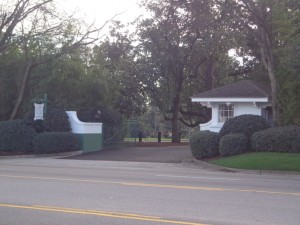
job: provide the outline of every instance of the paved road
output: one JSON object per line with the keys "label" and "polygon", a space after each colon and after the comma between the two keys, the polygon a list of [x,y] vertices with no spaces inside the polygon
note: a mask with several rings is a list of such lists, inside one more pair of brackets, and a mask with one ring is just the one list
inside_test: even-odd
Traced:
{"label": "paved road", "polygon": [[199,225],[203,224],[228,225],[299,225],[300,217],[300,176],[262,175],[216,172],[204,170],[193,164],[172,163],[120,162],[40,158],[33,159],[10,159],[0,160],[0,225],[80,225],[84,224],[103,225],[157,225],[170,224]]}

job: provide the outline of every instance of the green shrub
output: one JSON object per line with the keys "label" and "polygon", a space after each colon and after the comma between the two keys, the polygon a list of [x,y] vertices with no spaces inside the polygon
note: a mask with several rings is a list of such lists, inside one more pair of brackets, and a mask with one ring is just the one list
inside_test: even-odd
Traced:
{"label": "green shrub", "polygon": [[193,155],[196,159],[200,159],[204,158],[213,157],[219,155],[218,146],[219,138],[218,133],[207,131],[199,131],[193,133],[190,138],[190,145],[191,151]]}
{"label": "green shrub", "polygon": [[22,153],[31,152],[33,148],[32,147],[32,141],[36,134],[35,130],[31,127],[26,125],[26,123],[22,120],[14,120],[12,121],[8,121],[0,122],[0,151],[7,151],[17,153]]}
{"label": "green shrub", "polygon": [[243,153],[249,149],[249,140],[245,134],[239,133],[231,133],[233,134],[228,134],[224,136],[220,139],[219,146],[219,151],[221,156],[230,156],[239,154]]}
{"label": "green shrub", "polygon": [[44,124],[47,131],[54,132],[68,132],[71,130],[70,125],[68,118],[68,116],[65,110],[58,108],[54,108],[47,113],[45,117]]}
{"label": "green shrub", "polygon": [[256,151],[263,152],[279,152],[296,153],[300,153],[300,127],[298,126],[288,126],[284,127],[281,127],[271,128],[258,132],[254,133],[251,139],[251,148]]}
{"label": "green shrub", "polygon": [[41,133],[45,131],[45,127],[44,120],[36,120],[32,122],[32,125],[35,130],[37,133]]}
{"label": "green shrub", "polygon": [[79,142],[78,138],[75,134],[66,132],[46,132],[39,134],[34,138],[33,143],[34,147],[34,151],[36,154],[51,153],[58,153],[68,151],[78,151],[79,149]]}
{"label": "green shrub", "polygon": [[251,138],[252,134],[255,132],[266,129],[269,127],[266,121],[263,117],[255,115],[242,115],[231,118],[225,122],[219,133],[220,137],[222,137],[228,134],[233,133],[241,133],[245,134],[248,138]]}
{"label": "green shrub", "polygon": [[24,123],[25,121],[26,125],[31,127],[38,133],[44,132],[45,131],[45,127],[44,122],[43,120],[35,120],[26,118],[25,120],[24,118]]}

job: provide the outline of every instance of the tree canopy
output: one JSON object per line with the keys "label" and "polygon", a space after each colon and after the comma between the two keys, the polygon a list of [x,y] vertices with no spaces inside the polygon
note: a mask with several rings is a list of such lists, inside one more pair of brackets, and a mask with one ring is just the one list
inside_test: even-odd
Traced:
{"label": "tree canopy", "polygon": [[[0,120],[12,119],[25,116],[32,108],[31,99],[48,93],[50,105],[73,110],[95,110],[100,109],[119,114],[126,118],[143,114],[153,108],[158,108],[165,121],[169,120],[172,126],[172,137],[174,142],[179,141],[180,123],[193,127],[210,119],[210,110],[189,100],[192,95],[241,79],[268,80],[272,87],[273,114],[276,124],[299,124],[300,97],[300,56],[299,52],[300,40],[300,2],[295,0],[145,0],[141,3],[147,11],[146,15],[135,20],[131,25],[135,25],[135,30],[117,21],[108,20],[102,27],[97,27],[60,10],[53,0],[15,0],[0,2]],[[98,34],[109,21],[111,26],[108,37],[100,39]],[[236,58],[229,56],[228,52],[234,50],[244,60],[240,63]]]}
{"label": "tree canopy", "polygon": [[192,104],[189,99],[196,92],[204,91],[212,89],[223,76],[227,74],[231,66],[234,62],[230,60],[227,53],[234,42],[222,25],[222,19],[218,10],[213,7],[214,3],[210,0],[196,1],[171,1],[153,0],[151,1],[144,1],[144,5],[151,12],[151,17],[139,21],[137,32],[139,38],[138,53],[138,62],[140,66],[140,72],[139,77],[151,99],[160,109],[164,114],[166,119],[172,121],[172,136],[174,142],[178,141],[179,136],[178,121],[190,126],[196,126],[201,122],[206,122],[209,118],[209,113],[207,109],[198,105]]}

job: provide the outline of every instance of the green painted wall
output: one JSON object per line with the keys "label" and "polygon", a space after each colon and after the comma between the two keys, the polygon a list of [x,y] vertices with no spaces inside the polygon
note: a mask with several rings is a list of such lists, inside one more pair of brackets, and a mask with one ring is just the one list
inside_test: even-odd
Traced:
{"label": "green painted wall", "polygon": [[80,150],[82,150],[84,152],[90,152],[102,150],[103,142],[103,135],[98,133],[93,133],[89,134],[75,134],[79,137],[80,145]]}

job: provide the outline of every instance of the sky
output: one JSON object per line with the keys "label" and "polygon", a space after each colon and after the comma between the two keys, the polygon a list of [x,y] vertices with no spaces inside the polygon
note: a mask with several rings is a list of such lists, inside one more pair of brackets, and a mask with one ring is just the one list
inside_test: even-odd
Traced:
{"label": "sky", "polygon": [[141,14],[141,8],[140,10],[137,4],[141,2],[141,0],[57,0],[58,4],[67,12],[73,12],[74,10],[78,11],[78,14],[84,18],[89,21],[95,21],[97,25],[103,25],[106,21],[110,19],[115,15],[119,13],[123,13],[115,18],[115,19],[119,20],[125,23],[129,22]]}

